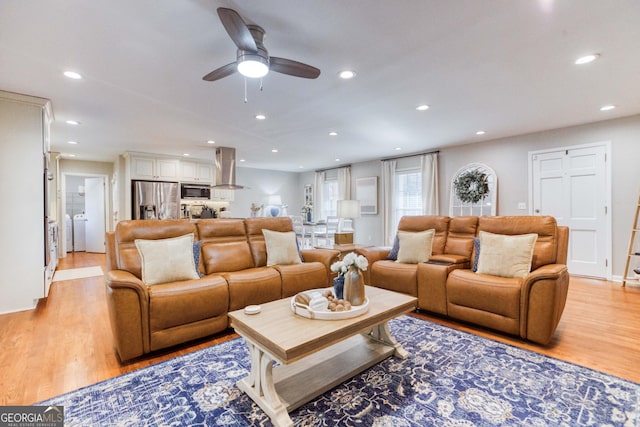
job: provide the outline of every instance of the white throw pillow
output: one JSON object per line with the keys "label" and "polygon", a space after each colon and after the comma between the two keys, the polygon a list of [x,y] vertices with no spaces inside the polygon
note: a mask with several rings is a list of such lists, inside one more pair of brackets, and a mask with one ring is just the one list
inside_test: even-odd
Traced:
{"label": "white throw pillow", "polygon": [[530,234],[516,235],[502,235],[481,231],[479,232],[480,244],[480,252],[478,262],[477,273],[482,274],[486,274],[508,278],[525,277],[529,274],[535,245],[538,235],[534,233]]}
{"label": "white throw pillow", "polygon": [[262,231],[264,235],[267,255],[267,266],[278,265],[286,265],[302,263],[298,248],[296,236],[295,232],[280,232],[263,229]]}
{"label": "white throw pillow", "polygon": [[435,233],[435,228],[420,232],[414,232],[398,231],[399,245],[398,255],[396,262],[414,264],[425,262],[427,262],[431,256],[433,240]]}
{"label": "white throw pillow", "polygon": [[147,285],[153,285],[183,280],[196,279],[200,277],[195,267],[193,251],[194,234],[192,233],[178,237],[165,239],[151,240],[136,239],[135,243],[142,260],[142,281]]}

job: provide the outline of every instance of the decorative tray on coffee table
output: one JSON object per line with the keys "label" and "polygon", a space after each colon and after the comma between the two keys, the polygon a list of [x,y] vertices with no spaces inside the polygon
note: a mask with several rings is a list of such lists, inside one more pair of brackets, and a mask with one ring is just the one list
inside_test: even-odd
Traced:
{"label": "decorative tray on coffee table", "polygon": [[[309,306],[301,304],[295,301],[295,295],[291,299],[291,310],[296,314],[310,319],[327,320],[341,320],[356,317],[369,311],[369,301],[366,296],[363,305],[352,306],[350,310],[344,311],[318,310],[312,310]],[[332,288],[322,288],[320,289],[314,289],[301,292],[310,295],[318,291],[321,294],[328,290],[332,290]]]}

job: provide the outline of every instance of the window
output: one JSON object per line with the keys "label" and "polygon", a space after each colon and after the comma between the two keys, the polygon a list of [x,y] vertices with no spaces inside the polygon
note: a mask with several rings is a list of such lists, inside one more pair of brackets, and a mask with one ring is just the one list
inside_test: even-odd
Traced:
{"label": "window", "polygon": [[337,211],[338,189],[338,183],[337,179],[328,179],[324,181],[323,191],[323,195],[322,199],[323,203],[323,213],[325,214],[325,218],[329,216],[337,216]]}
{"label": "window", "polygon": [[413,169],[409,169],[397,170],[395,176],[394,201],[393,217],[394,225],[394,229],[396,229],[401,217],[407,215],[423,215],[422,200],[422,174],[419,168]]}

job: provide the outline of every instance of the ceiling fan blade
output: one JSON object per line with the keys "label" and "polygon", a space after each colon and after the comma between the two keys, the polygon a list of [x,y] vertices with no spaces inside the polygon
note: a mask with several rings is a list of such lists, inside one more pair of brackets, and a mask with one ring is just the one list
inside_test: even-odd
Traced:
{"label": "ceiling fan blade", "polygon": [[217,9],[218,15],[225,29],[234,43],[240,49],[254,53],[257,52],[257,46],[253,37],[246,24],[239,14],[235,10],[221,7]]}
{"label": "ceiling fan blade", "polygon": [[217,69],[209,73],[203,77],[203,80],[208,81],[215,81],[221,79],[230,75],[237,71],[237,67],[235,62],[233,62]]}
{"label": "ceiling fan blade", "polygon": [[320,75],[320,71],[319,69],[297,61],[275,57],[270,57],[269,60],[270,63],[269,70],[289,75],[303,78],[314,79]]}

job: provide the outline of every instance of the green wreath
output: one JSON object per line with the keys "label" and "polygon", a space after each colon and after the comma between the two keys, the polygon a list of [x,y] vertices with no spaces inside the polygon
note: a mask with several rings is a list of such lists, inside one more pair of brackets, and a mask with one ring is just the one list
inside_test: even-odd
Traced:
{"label": "green wreath", "polygon": [[470,170],[458,176],[454,183],[454,188],[457,196],[462,202],[469,203],[476,203],[486,198],[489,192],[489,186],[486,174],[476,169],[474,170]]}

